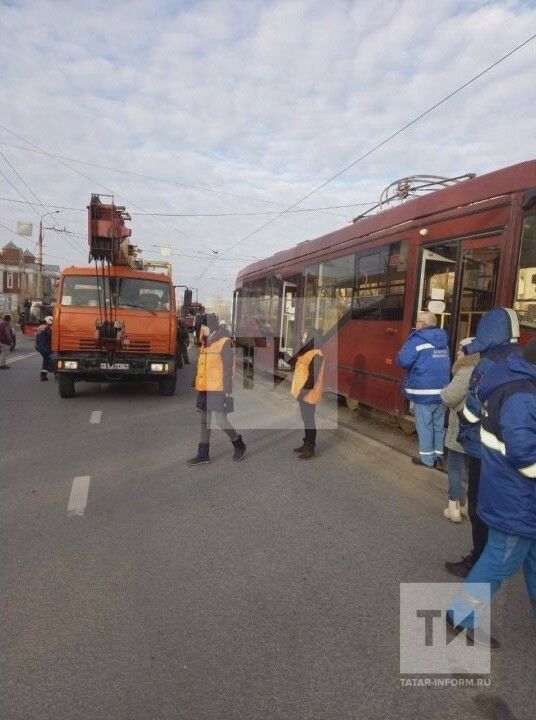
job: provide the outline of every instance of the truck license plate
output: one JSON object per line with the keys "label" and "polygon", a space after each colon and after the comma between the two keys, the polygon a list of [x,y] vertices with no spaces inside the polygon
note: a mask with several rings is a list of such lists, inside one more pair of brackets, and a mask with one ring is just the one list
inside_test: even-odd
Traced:
{"label": "truck license plate", "polygon": [[114,363],[102,362],[100,364],[100,369],[107,370],[129,370],[129,363],[122,363],[118,362]]}

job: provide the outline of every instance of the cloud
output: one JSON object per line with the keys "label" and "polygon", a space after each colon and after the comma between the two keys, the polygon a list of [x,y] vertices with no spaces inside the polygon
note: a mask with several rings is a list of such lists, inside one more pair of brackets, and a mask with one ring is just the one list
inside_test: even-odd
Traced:
{"label": "cloud", "polygon": [[[255,211],[286,207],[525,39],[536,24],[536,7],[525,2],[390,0],[382,3],[342,0],[327,3],[316,0],[174,2],[166,1],[109,3],[91,0],[81,5],[59,1],[26,0],[4,4],[1,48],[2,124],[49,152],[132,172],[174,180],[184,185],[163,183],[81,165],[62,164],[44,155],[0,146],[41,200],[84,209],[91,192],[113,191],[132,212],[154,210],[195,213]],[[527,159],[534,154],[534,46],[525,48],[307,201],[308,207],[376,200],[384,186],[399,176],[419,172],[456,175],[468,171],[481,173]],[[267,220],[263,217],[152,219],[134,214],[133,233],[139,245],[154,251],[161,243],[174,247],[176,282],[193,284],[207,263],[188,256],[229,247]],[[262,256],[344,225],[359,209],[340,212],[284,216],[225,259],[216,260],[208,276],[220,278],[200,287],[202,297],[230,291],[236,271],[253,256]],[[71,264],[85,262],[85,218],[82,212],[65,212],[57,218],[75,232],[78,251],[60,235],[47,237],[47,251]],[[14,228],[16,220],[33,218],[25,207],[0,201],[2,223]],[[24,142],[0,130],[0,142],[25,146]],[[0,175],[2,197],[19,197]],[[27,195],[27,191],[0,160],[0,168]],[[2,245],[14,236],[0,228]]]}

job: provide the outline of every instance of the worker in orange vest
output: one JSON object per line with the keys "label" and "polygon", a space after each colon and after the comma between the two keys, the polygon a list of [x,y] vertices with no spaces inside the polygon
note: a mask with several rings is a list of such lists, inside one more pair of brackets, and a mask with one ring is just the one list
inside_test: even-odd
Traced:
{"label": "worker in orange vest", "polygon": [[293,449],[298,454],[298,459],[310,459],[315,455],[316,435],[315,414],[316,406],[321,400],[323,389],[324,361],[323,353],[319,346],[319,333],[316,329],[309,331],[304,335],[302,348],[290,359],[289,363],[294,370],[294,374],[291,387],[291,393],[299,403],[301,415],[304,425],[304,436],[302,445]]}
{"label": "worker in orange vest", "polygon": [[232,391],[234,358],[231,338],[225,325],[219,325],[219,317],[211,312],[207,317],[206,323],[209,331],[205,343],[200,349],[194,387],[198,392],[196,406],[201,416],[201,434],[197,455],[187,462],[192,466],[209,463],[210,435],[212,418],[227,435],[234,446],[233,460],[238,461],[244,457],[247,447],[228,419],[227,414],[233,410],[233,400]]}

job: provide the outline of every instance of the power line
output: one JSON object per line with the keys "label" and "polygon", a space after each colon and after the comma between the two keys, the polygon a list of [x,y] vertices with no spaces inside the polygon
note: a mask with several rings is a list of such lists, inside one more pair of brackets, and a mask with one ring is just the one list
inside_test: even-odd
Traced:
{"label": "power line", "polygon": [[[477,74],[411,120],[333,175],[305,195],[259,227],[227,248],[222,254],[226,253],[245,242],[306,200],[365,159],[426,116],[490,71],[536,38],[535,33]],[[211,261],[201,275],[196,278],[194,282],[201,280],[215,261]]]}
{"label": "power line", "polygon": [[[48,211],[49,209],[40,199],[30,186],[12,164],[5,155],[5,154],[0,151],[0,155],[36,200],[43,210]],[[24,201],[39,217],[41,222],[42,215],[38,212],[32,207],[36,204],[26,199],[25,197],[2,172],[3,177],[15,188]],[[75,241],[68,238],[70,244],[78,253],[80,248],[75,243]],[[56,228],[48,228],[54,232],[58,232]]]}
{"label": "power line", "polygon": [[[69,165],[58,156],[49,153],[41,148],[31,141],[19,135],[0,123],[0,128],[31,146],[40,153],[52,158],[57,162],[68,169],[82,177],[86,180],[100,187],[108,193],[112,195],[125,200],[127,204],[133,207],[137,207],[142,211],[146,212],[145,208],[141,207],[124,196],[107,187],[101,183],[86,175],[77,169]],[[170,224],[159,221],[162,225],[170,228],[174,231],[182,235],[187,235],[183,231],[175,227]]]}
{"label": "power line", "polygon": [[23,184],[27,188],[31,194],[37,201],[40,206],[47,212],[48,209],[42,202],[30,186],[24,179],[2,151],[0,151],[0,155]]}
{"label": "power line", "polygon": [[[284,207],[284,203],[260,199],[254,196],[236,193],[232,193],[207,186],[202,186],[136,172],[95,163],[78,159],[71,158],[48,152],[36,146],[29,148],[10,143],[0,142],[0,146],[9,147],[27,152],[32,152],[44,155],[53,159],[94,167],[103,170],[136,177],[147,180],[184,187],[204,192],[212,193],[234,198],[250,200],[262,204]],[[1,124],[0,128],[21,140],[33,145],[32,143]]]}
{"label": "power line", "polygon": [[[275,210],[273,211],[246,211],[223,213],[170,213],[161,211],[145,212],[134,212],[128,213],[133,217],[171,217],[194,218],[234,217],[264,215],[276,215],[280,212]],[[292,213],[311,213],[334,209],[348,209],[358,207],[367,207],[376,203],[375,200],[370,202],[359,202],[348,204],[321,207],[317,208],[300,208],[288,211]],[[77,208],[58,205],[49,205],[49,207],[57,209],[84,212],[87,208]],[[0,197],[0,201],[19,203],[24,202],[13,198]]]}

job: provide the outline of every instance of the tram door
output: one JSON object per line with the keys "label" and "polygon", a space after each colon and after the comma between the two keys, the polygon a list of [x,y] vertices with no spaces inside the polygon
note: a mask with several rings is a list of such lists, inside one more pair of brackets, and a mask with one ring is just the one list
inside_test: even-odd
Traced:
{"label": "tram door", "polygon": [[496,302],[500,253],[500,237],[482,240],[467,240],[462,242],[461,271],[461,278],[459,294],[459,309],[456,338],[457,342],[465,337],[474,336],[479,321],[484,313],[496,306]]}
{"label": "tram door", "polygon": [[418,310],[429,310],[438,316],[438,326],[448,331],[452,348],[462,339],[474,335],[481,316],[496,305],[501,237],[497,237],[453,241],[422,250],[418,303]]}
{"label": "tram door", "polygon": [[280,335],[281,339],[280,348],[280,352],[292,355],[294,351],[295,332],[296,324],[296,312],[297,286],[295,283],[284,281],[283,286],[282,306],[281,315]]}

